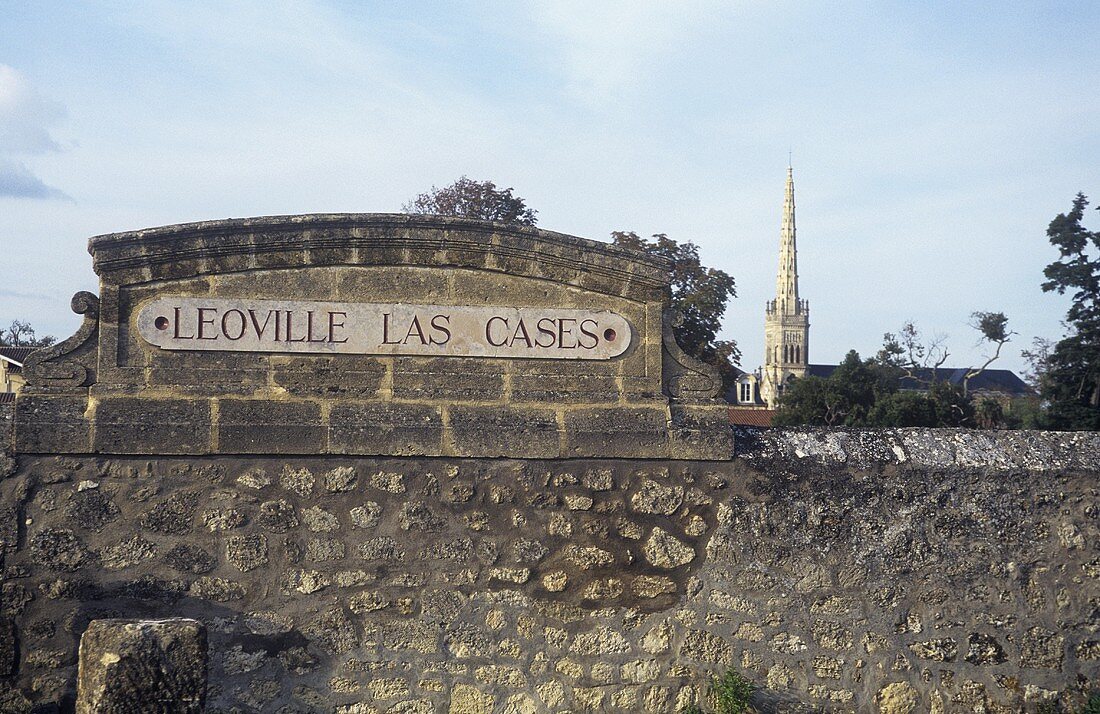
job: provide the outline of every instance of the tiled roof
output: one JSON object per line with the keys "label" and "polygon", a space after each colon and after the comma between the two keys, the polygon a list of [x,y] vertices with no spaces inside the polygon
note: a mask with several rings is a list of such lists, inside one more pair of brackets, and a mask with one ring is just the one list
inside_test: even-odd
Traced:
{"label": "tiled roof", "polygon": [[728,411],[730,424],[739,426],[770,427],[772,424],[772,419],[776,412],[775,410],[763,409],[750,409],[730,407]]}
{"label": "tiled roof", "polygon": [[0,346],[0,357],[6,358],[8,361],[13,362],[21,366],[29,354],[39,348],[35,347],[18,347]]}
{"label": "tiled roof", "polygon": [[0,404],[5,404],[14,403],[17,395],[13,392],[0,392]]}

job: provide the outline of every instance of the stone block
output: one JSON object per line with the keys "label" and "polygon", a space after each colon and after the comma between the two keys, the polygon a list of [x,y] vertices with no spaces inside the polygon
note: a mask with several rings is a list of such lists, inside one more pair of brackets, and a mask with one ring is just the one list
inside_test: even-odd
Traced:
{"label": "stone block", "polygon": [[399,266],[385,267],[365,267],[345,268],[339,275],[338,288],[341,299],[367,301],[371,302],[401,298],[409,302],[434,303],[448,293],[448,271]]}
{"label": "stone block", "polygon": [[265,370],[206,370],[200,371],[184,368],[174,369],[154,368],[148,371],[147,385],[153,387],[170,387],[176,393],[182,396],[200,397],[233,396],[249,396],[266,386],[267,378]]}
{"label": "stone block", "polygon": [[669,444],[666,413],[663,407],[642,408],[596,407],[565,412],[566,452],[570,457],[653,458],[664,458],[668,456]]}
{"label": "stone block", "polygon": [[504,399],[504,384],[505,360],[481,359],[476,360],[451,358],[428,359],[424,358],[398,358],[394,363],[392,390],[394,399],[437,402],[476,401],[496,402]]}
{"label": "stone block", "polygon": [[729,424],[728,405],[723,403],[716,405],[678,405],[674,404],[670,406],[671,423],[669,428],[670,456],[676,459],[707,460],[730,460],[734,452],[734,440],[733,431]]}
{"label": "stone block", "polygon": [[316,402],[236,399],[228,399],[219,401],[218,432],[218,452],[223,453],[256,454],[309,454],[324,453],[327,429],[322,420],[320,404]]}
{"label": "stone block", "polygon": [[104,398],[98,402],[95,414],[95,451],[101,453],[126,454],[200,454],[209,452],[211,432],[211,406],[208,400],[138,397]]}
{"label": "stone block", "polygon": [[340,355],[335,357],[327,356],[295,357],[282,364],[274,365],[273,378],[275,383],[293,395],[348,399],[361,399],[373,397],[378,391],[386,370],[381,360],[371,357],[362,357],[354,355]]}
{"label": "stone block", "polygon": [[458,456],[530,458],[551,458],[559,455],[559,438],[558,425],[555,413],[547,409],[494,406],[488,407],[455,406],[447,408],[454,454]]}
{"label": "stone block", "polygon": [[183,619],[153,620],[108,620],[92,620],[81,639],[76,714],[116,714],[120,712],[156,712],[160,714],[197,714],[203,711],[206,693],[207,639],[205,627],[199,621]]}
{"label": "stone block", "polygon": [[605,402],[617,402],[620,397],[617,377],[610,375],[589,374],[576,376],[555,374],[559,365],[545,365],[543,374],[513,375],[511,393],[513,402],[552,403],[574,403],[585,404]]}
{"label": "stone block", "polygon": [[346,402],[333,405],[329,421],[329,449],[331,453],[364,455],[435,456],[442,454],[443,423],[440,407],[431,405],[388,403],[366,403]]}
{"label": "stone block", "polygon": [[27,453],[76,453],[89,452],[91,445],[90,421],[85,416],[88,403],[86,396],[52,395],[35,395],[23,394],[18,397],[15,407],[15,427],[14,444],[16,452]]}

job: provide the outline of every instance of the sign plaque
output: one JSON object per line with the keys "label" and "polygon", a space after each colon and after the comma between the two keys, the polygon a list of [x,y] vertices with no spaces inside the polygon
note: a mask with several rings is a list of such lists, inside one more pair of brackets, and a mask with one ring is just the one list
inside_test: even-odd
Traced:
{"label": "sign plaque", "polygon": [[596,360],[609,360],[624,353],[632,341],[631,323],[615,312],[551,308],[517,308],[476,306],[300,301],[165,296],[153,300],[141,307],[136,320],[138,333],[148,342],[166,350],[272,352],[327,354],[352,354]]}

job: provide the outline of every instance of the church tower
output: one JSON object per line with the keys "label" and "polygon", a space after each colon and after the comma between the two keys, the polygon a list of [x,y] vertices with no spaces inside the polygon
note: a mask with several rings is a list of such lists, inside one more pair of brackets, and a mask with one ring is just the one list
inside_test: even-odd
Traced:
{"label": "church tower", "polygon": [[799,298],[797,264],[795,210],[793,168],[788,167],[781,230],[776,298],[766,304],[765,327],[765,361],[762,378],[761,395],[771,409],[776,408],[779,395],[790,378],[806,376],[808,363],[809,302]]}

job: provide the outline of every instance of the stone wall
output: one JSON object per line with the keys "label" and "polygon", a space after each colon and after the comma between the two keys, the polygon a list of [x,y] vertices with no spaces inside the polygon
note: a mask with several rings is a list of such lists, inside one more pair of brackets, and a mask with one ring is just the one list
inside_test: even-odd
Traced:
{"label": "stone wall", "polygon": [[0,631],[0,712],[72,710],[78,639],[93,618],[190,617],[206,623],[211,644],[209,711],[236,712],[673,712],[697,698],[707,675],[737,668],[761,687],[754,700],[762,711],[1016,712],[1057,697],[1069,703],[1100,678],[1100,436],[904,430],[742,433],[737,458],[729,462],[326,457],[309,458],[21,456],[0,462],[0,551],[3,555]]}

